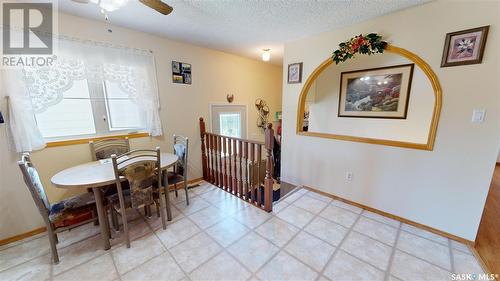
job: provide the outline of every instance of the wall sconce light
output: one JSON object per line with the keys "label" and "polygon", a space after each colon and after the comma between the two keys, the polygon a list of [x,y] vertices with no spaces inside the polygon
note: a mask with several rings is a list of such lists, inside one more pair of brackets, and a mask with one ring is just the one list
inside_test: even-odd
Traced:
{"label": "wall sconce light", "polygon": [[271,56],[270,49],[266,48],[268,49],[263,49],[262,58],[262,60],[266,62],[270,60]]}

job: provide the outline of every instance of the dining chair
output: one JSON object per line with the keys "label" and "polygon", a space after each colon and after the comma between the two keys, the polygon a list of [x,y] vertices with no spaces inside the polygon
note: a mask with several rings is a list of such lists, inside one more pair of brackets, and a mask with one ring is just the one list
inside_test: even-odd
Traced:
{"label": "dining chair", "polygon": [[184,186],[186,200],[186,204],[189,205],[188,188],[187,182],[188,164],[188,159],[189,139],[186,137],[178,135],[173,135],[173,146],[174,152],[178,157],[179,159],[174,167],[173,171],[169,171],[167,174],[168,180],[168,184],[173,184],[175,192],[176,198],[178,195],[177,184],[182,182]]}
{"label": "dining chair", "polygon": [[[90,153],[91,151],[91,157],[93,161],[102,160],[111,158],[111,154],[121,155],[130,151],[130,143],[128,137],[122,138],[115,138],[106,138],[94,141],[89,141]],[[117,193],[115,184],[114,183],[110,185],[102,188],[106,197]],[[115,229],[119,226],[116,223],[116,218],[112,216],[112,222]],[[87,188],[87,192],[91,193],[93,192],[91,188]],[[124,184],[123,188],[128,190],[128,186]],[[98,224],[97,220],[95,224]]]}
{"label": "dining chair", "polygon": [[[132,208],[137,209],[142,208],[146,211],[152,204],[156,205],[156,211],[162,222],[163,229],[166,229],[166,225],[164,211],[164,205],[161,194],[163,190],[161,182],[160,148],[158,147],[154,150],[143,149],[137,150],[133,150],[118,157],[116,154],[111,155],[115,175],[117,190],[117,194],[109,197],[108,198],[113,216],[119,215],[121,216],[126,242],[127,248],[130,248],[130,240],[128,227],[126,210]],[[128,182],[130,190],[124,190],[122,180]],[[155,192],[159,196],[154,196]]]}
{"label": "dining chair", "polygon": [[67,230],[89,223],[97,221],[97,219],[94,215],[96,209],[94,196],[90,193],[86,193],[79,195],[51,204],[48,199],[38,173],[32,162],[28,153],[24,153],[18,163],[23,175],[23,178],[42,217],[46,226],[52,254],[52,259],[55,264],[59,263],[59,258],[56,246],[58,242],[57,233]]}
{"label": "dining chair", "polygon": [[130,151],[130,143],[128,137],[123,138],[108,138],[95,141],[90,141],[89,143],[91,154],[92,160],[94,161],[111,158],[112,154],[120,155],[126,153]]}

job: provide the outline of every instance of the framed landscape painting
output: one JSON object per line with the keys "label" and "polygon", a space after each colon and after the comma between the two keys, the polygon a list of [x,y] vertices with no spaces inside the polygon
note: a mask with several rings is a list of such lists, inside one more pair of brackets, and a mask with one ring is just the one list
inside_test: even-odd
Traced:
{"label": "framed landscape painting", "polygon": [[378,68],[344,72],[341,73],[338,115],[340,117],[379,118],[406,119],[413,72],[414,64],[405,64]]}
{"label": "framed landscape painting", "polygon": [[441,67],[455,66],[460,65],[477,64],[482,62],[483,55],[487,37],[489,26],[475,28],[446,34],[445,44],[442,58]]}

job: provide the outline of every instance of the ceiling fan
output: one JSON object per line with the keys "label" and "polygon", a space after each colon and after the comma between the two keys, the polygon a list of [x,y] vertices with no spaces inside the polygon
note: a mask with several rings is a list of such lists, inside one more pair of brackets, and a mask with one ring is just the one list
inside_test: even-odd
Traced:
{"label": "ceiling fan", "polygon": [[[72,0],[72,1],[85,4],[90,3],[97,4],[101,8],[102,12],[106,14],[106,12],[111,12],[120,8],[126,5],[129,0]],[[170,14],[173,10],[173,8],[160,0],[138,0],[143,4],[151,8],[164,15]]]}

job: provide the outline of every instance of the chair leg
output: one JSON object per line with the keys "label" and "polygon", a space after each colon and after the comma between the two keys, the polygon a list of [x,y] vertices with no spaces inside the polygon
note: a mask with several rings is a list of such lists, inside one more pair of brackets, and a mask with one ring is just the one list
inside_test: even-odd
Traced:
{"label": "chair leg", "polygon": [[164,207],[163,200],[161,196],[161,190],[159,191],[159,195],[160,195],[158,199],[160,207],[159,210],[157,205],[157,211],[159,214],[161,218],[162,224],[163,229],[165,230],[166,228],[166,224],[164,211]]}
{"label": "chair leg", "polygon": [[54,235],[56,244],[59,244],[58,236],[57,233],[54,232]]}
{"label": "chair leg", "polygon": [[48,235],[51,248],[52,256],[52,257],[54,264],[58,264],[59,263],[59,259],[57,249],[57,245],[56,247],[57,241],[57,237],[55,233],[52,228],[53,227],[48,227]]}
{"label": "chair leg", "polygon": [[118,231],[119,231],[119,226],[117,214],[115,209],[113,208],[115,207],[111,207],[110,209],[111,215],[112,224],[115,230]]}
{"label": "chair leg", "polygon": [[177,184],[174,184],[174,186],[175,196],[178,197],[178,195]]}
{"label": "chair leg", "polygon": [[189,204],[188,188],[187,182],[185,179],[184,184],[184,188],[185,190],[186,202],[188,206]]}
{"label": "chair leg", "polygon": [[170,221],[172,220],[172,216],[170,200],[170,192],[169,188],[168,183],[163,187],[164,191],[164,194],[166,207],[167,213],[167,220]]}
{"label": "chair leg", "polygon": [[130,248],[130,241],[128,225],[126,211],[125,205],[123,197],[124,196],[120,193],[119,193],[120,213],[124,230],[125,237],[126,243],[127,248]]}
{"label": "chair leg", "polygon": [[[162,204],[157,204],[155,201],[156,213],[159,218],[160,216],[160,205]],[[162,197],[160,192],[159,199],[158,199],[159,201],[162,200]]]}
{"label": "chair leg", "polygon": [[[92,218],[97,218],[97,214],[96,209],[92,209],[91,211],[92,215]],[[99,221],[97,220],[95,220],[93,224],[96,226],[99,225]]]}

